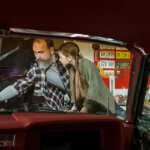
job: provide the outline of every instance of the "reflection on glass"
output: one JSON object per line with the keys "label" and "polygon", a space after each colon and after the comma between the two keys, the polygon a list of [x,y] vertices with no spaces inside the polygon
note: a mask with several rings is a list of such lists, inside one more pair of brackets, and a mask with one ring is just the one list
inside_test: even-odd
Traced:
{"label": "reflection on glass", "polygon": [[144,101],[143,114],[145,114],[145,115],[150,117],[150,77],[149,75],[148,81],[147,88]]}
{"label": "reflection on glass", "polygon": [[[124,116],[125,114],[128,91],[129,83],[129,77],[133,58],[133,54],[123,47],[101,43],[96,43],[96,49],[92,41],[88,42],[65,39],[41,39],[29,36],[25,37],[14,36],[12,37],[1,37],[0,70],[0,112],[15,112],[22,111],[47,112],[80,113],[91,113]],[[79,47],[80,52],[76,53],[75,57],[69,57],[72,55],[65,54],[61,50],[63,43],[73,43]],[[65,62],[61,59],[65,56]],[[76,92],[80,93],[78,97]],[[77,98],[81,99],[77,102]],[[71,69],[74,73],[71,74]],[[71,62],[77,62],[74,64]]]}
{"label": "reflection on glass", "polygon": [[149,124],[150,118],[150,75],[148,75],[148,77],[147,88],[145,94],[143,107],[142,111],[142,115],[140,119],[139,117],[139,122],[144,128],[149,129],[150,127],[150,122]]}

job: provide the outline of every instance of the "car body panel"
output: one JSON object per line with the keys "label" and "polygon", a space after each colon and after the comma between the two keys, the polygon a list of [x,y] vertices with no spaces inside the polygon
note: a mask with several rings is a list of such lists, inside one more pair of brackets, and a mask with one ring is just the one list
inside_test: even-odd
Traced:
{"label": "car body panel", "polygon": [[[40,132],[46,131],[48,132],[55,131],[60,132],[68,130],[74,131],[79,130],[87,130],[98,129],[101,133],[101,145],[100,149],[105,150],[111,149],[112,150],[128,150],[132,149],[133,135],[138,132],[143,132],[140,128],[135,133],[134,129],[136,128],[138,116],[138,111],[140,111],[140,104],[143,104],[141,92],[145,85],[141,85],[143,80],[145,70],[144,69],[147,64],[147,57],[150,52],[150,24],[149,20],[150,16],[149,1],[142,2],[134,1],[121,1],[117,0],[107,1],[109,0],[101,1],[75,1],[70,3],[70,1],[46,1],[42,2],[32,1],[29,2],[25,1],[20,2],[16,1],[6,1],[1,2],[0,17],[0,27],[3,29],[8,29],[7,32],[11,28],[20,28],[53,32],[72,34],[98,36],[119,40],[124,42],[126,47],[130,49],[135,55],[135,65],[132,69],[130,79],[130,90],[128,96],[128,102],[126,116],[124,121],[118,118],[109,116],[103,116],[84,114],[80,115],[76,114],[65,114],[45,113],[43,116],[43,113],[19,113],[5,114],[0,116],[0,136],[7,134],[16,134],[16,144],[12,146],[7,146],[2,149],[10,149],[14,150],[17,149],[21,150],[40,149]],[[139,147],[135,149],[141,150],[143,148]],[[142,138],[143,134],[138,139]],[[40,36],[44,38],[45,35]],[[75,38],[81,37],[80,35]],[[146,141],[150,141],[147,138]]]}

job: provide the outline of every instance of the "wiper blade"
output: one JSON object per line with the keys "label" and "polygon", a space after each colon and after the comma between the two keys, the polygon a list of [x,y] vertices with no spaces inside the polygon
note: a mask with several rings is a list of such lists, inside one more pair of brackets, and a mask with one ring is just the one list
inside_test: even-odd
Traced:
{"label": "wiper blade", "polygon": [[46,109],[40,109],[34,112],[44,112],[57,113],[66,113],[63,111],[54,110]]}
{"label": "wiper blade", "polygon": [[17,51],[18,49],[19,51],[20,45],[17,46],[17,47],[6,53],[0,56],[0,61],[4,60],[6,58],[11,54]]}

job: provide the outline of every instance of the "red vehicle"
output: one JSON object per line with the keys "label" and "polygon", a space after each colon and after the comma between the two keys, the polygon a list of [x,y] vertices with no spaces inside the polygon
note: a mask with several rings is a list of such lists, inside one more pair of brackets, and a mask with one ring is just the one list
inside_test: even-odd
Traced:
{"label": "red vehicle", "polygon": [[37,83],[24,94],[11,98],[5,101],[0,101],[0,149],[23,150],[30,150],[34,149],[41,150],[45,150],[49,149],[54,150],[88,149],[99,150],[148,150],[150,146],[150,96],[149,92],[150,76],[149,74],[150,70],[149,52],[150,43],[149,38],[150,32],[149,28],[150,24],[147,20],[149,19],[149,3],[127,2],[120,2],[115,0],[110,2],[109,1],[101,2],[94,1],[82,2],[73,2],[71,5],[70,2],[42,2],[42,5],[36,2],[24,3],[24,7],[15,2],[10,5],[4,2],[1,6],[0,21],[0,91],[1,91],[18,80],[26,76],[26,72],[29,68],[34,59],[34,55],[32,49],[32,45],[33,39],[37,38],[52,39],[57,50],[61,44],[70,41],[76,43],[80,47],[81,53],[84,57],[93,62],[96,66],[104,82],[114,97],[115,104],[125,113],[121,113],[109,114],[109,99],[108,102],[107,112],[91,113],[84,114],[60,111],[54,111],[47,109],[43,95]]}

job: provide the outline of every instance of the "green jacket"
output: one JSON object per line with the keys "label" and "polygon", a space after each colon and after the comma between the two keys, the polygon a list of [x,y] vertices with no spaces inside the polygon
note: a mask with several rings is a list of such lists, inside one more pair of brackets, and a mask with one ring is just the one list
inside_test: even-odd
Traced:
{"label": "green jacket", "polygon": [[[87,99],[84,101],[83,106],[87,108],[89,112],[106,112],[108,104],[109,104],[109,111],[114,114],[115,113],[115,109],[114,98],[113,96],[105,84],[101,77],[99,72],[94,63],[88,60],[83,58],[79,64],[79,69],[80,75],[83,80],[87,82],[88,86],[87,93]],[[109,103],[108,101],[109,98]]]}

